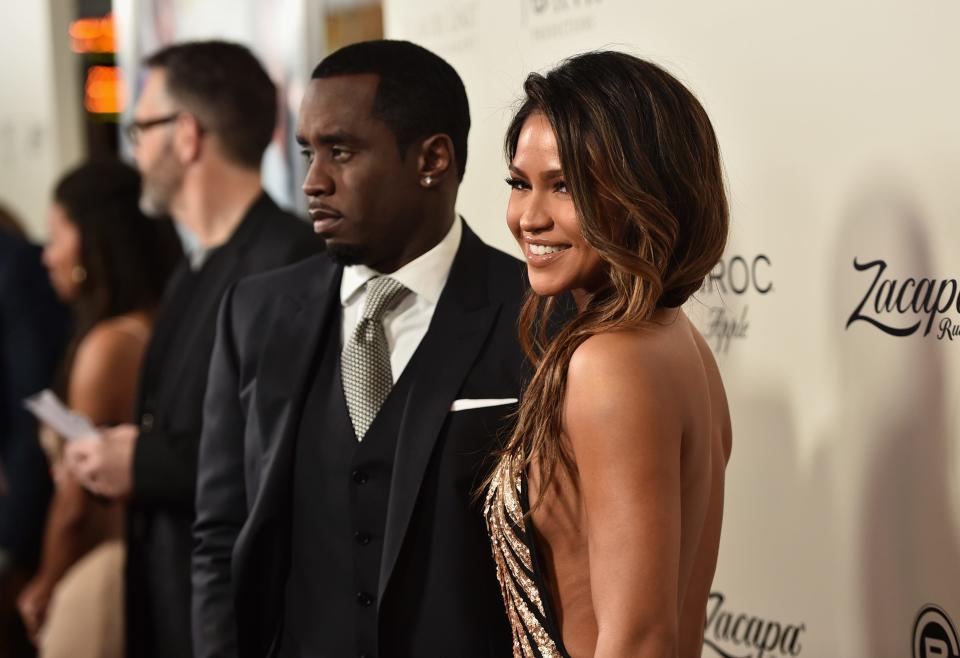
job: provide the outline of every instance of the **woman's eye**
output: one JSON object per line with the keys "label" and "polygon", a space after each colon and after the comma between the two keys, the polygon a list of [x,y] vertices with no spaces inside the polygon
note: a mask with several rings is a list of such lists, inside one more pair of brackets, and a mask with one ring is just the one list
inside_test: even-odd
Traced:
{"label": "woman's eye", "polygon": [[509,177],[504,180],[508,185],[510,187],[515,190],[521,190],[530,189],[526,182],[520,179],[512,177]]}
{"label": "woman's eye", "polygon": [[557,181],[554,186],[554,191],[563,194],[567,194],[568,192],[566,184],[564,181]]}

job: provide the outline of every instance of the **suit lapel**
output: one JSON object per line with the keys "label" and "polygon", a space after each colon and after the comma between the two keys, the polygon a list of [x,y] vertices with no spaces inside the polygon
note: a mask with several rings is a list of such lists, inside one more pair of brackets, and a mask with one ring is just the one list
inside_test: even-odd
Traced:
{"label": "suit lapel", "polygon": [[[257,389],[257,414],[260,426],[256,429],[263,446],[260,487],[250,510],[251,526],[255,526],[284,508],[284,501],[289,490],[296,432],[310,383],[317,352],[329,331],[338,329],[339,285],[342,268],[328,266],[310,277],[310,287],[301,294],[286,294],[278,302],[278,310],[267,334],[267,341],[260,356]],[[319,266],[326,265],[322,256],[315,259]]]}
{"label": "suit lapel", "polygon": [[487,248],[464,224],[464,234],[447,283],[439,300],[429,329],[418,350],[417,359],[422,372],[415,378],[400,423],[388,504],[378,596],[378,605],[382,599],[400,551],[416,504],[424,474],[452,403],[484,344],[502,304],[490,300],[486,286],[487,261],[483,250]]}

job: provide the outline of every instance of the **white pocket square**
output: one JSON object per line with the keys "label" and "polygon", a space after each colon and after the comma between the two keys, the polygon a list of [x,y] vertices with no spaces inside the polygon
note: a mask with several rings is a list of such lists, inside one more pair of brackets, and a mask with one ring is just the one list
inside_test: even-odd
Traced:
{"label": "white pocket square", "polygon": [[464,410],[503,405],[519,402],[517,398],[500,398],[498,399],[459,399],[454,401],[451,406],[450,411],[453,412]]}

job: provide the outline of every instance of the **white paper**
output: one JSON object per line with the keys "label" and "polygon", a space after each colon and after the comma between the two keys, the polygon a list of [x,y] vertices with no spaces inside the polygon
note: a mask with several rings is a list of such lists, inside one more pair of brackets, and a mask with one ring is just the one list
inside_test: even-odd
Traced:
{"label": "white paper", "polygon": [[24,400],[25,407],[43,423],[50,427],[67,441],[98,434],[96,429],[87,418],[68,409],[51,390],[46,389]]}

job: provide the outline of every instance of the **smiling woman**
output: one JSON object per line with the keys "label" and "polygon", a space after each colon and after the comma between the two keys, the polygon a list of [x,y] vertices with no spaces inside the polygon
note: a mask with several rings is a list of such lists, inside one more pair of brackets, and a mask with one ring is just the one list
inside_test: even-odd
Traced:
{"label": "smiling woman", "polygon": [[[700,656],[707,595],[716,565],[722,510],[724,470],[730,453],[731,431],[726,399],[715,361],[704,340],[679,307],[700,286],[722,254],[727,234],[727,207],[718,146],[709,120],[696,98],[674,78],[655,65],[621,53],[597,52],[574,57],[544,76],[531,73],[525,84],[526,99],[506,133],[510,194],[506,222],[525,254],[532,291],[520,317],[520,339],[536,370],[522,397],[517,425],[490,480],[485,511],[517,657]],[[548,340],[545,323],[556,296],[571,292],[579,313]]]}

